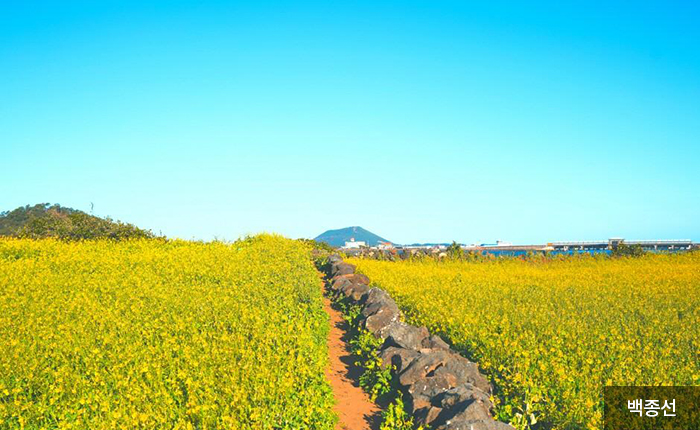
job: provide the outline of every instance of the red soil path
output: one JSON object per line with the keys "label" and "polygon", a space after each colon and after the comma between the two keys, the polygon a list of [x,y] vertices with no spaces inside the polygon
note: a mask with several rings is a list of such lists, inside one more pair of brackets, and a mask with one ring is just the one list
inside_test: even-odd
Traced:
{"label": "red soil path", "polygon": [[348,326],[339,311],[332,309],[329,298],[324,298],[325,311],[330,315],[330,331],[328,339],[328,345],[330,360],[330,365],[326,373],[337,402],[335,410],[339,418],[336,430],[378,430],[381,420],[381,410],[378,405],[370,401],[369,396],[360,388],[358,383],[362,370],[354,364],[356,358],[351,354],[347,343],[349,339]]}

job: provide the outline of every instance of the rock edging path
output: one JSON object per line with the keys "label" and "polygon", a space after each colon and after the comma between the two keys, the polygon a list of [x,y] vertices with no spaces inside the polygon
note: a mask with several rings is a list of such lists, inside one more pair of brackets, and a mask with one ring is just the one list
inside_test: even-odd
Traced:
{"label": "rock edging path", "polygon": [[431,335],[425,327],[416,327],[400,321],[400,312],[397,305],[387,292],[379,288],[370,288],[368,278],[364,275],[355,273],[355,266],[344,262],[338,255],[332,255],[323,269],[332,292],[361,306],[360,325],[384,341],[378,353],[385,366],[391,365],[405,399],[407,412],[413,416],[415,425],[428,425],[435,430],[514,430],[511,426],[493,419],[491,413],[493,406],[490,400],[492,388],[486,377],[479,372],[477,364],[471,362],[454,351],[438,336]]}

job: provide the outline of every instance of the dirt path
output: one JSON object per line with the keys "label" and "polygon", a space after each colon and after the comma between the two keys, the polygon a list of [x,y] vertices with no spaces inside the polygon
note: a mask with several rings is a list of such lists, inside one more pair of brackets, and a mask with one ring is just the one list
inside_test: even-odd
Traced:
{"label": "dirt path", "polygon": [[324,298],[324,307],[330,318],[330,331],[328,339],[328,344],[330,360],[330,365],[327,371],[327,377],[332,387],[337,403],[334,409],[340,418],[335,430],[377,430],[381,422],[381,410],[375,403],[370,401],[368,395],[360,388],[358,383],[362,370],[354,364],[356,358],[351,355],[347,342],[348,338],[348,326],[339,311],[332,309],[329,298]]}

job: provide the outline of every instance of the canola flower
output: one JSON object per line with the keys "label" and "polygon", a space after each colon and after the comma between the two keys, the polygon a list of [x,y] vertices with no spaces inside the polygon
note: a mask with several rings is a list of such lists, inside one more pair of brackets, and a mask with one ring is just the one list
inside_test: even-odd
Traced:
{"label": "canola flower", "polygon": [[602,388],[607,385],[700,385],[700,252],[674,255],[649,255],[639,258],[577,257],[532,260],[504,259],[483,262],[427,260],[391,262],[356,258],[348,260],[371,279],[373,284],[387,290],[395,299],[411,324],[425,325],[448,340],[489,374],[496,388],[497,418],[512,422],[517,428],[602,429]]}
{"label": "canola flower", "polygon": [[328,321],[322,307],[320,282],[305,245],[276,236],[262,235],[230,244],[156,240],[63,242],[54,240],[0,239],[0,429],[332,429],[335,422],[332,392],[323,374],[328,362],[326,340]]}

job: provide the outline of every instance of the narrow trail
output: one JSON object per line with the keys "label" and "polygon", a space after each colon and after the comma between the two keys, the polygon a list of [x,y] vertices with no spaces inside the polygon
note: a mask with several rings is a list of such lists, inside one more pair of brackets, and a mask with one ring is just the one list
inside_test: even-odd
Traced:
{"label": "narrow trail", "polygon": [[356,358],[351,354],[347,341],[349,340],[348,325],[342,317],[340,312],[332,308],[330,300],[324,296],[324,307],[330,318],[330,331],[328,339],[328,345],[330,360],[330,365],[326,373],[333,390],[334,395],[337,402],[335,410],[339,418],[336,430],[378,430],[381,422],[381,410],[378,405],[371,401],[368,396],[359,385],[359,378],[363,370],[354,364]]}

